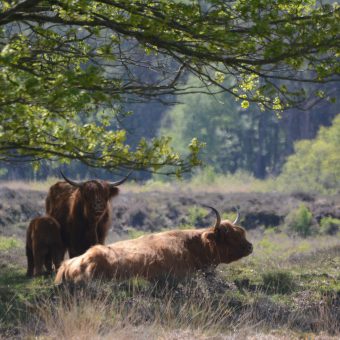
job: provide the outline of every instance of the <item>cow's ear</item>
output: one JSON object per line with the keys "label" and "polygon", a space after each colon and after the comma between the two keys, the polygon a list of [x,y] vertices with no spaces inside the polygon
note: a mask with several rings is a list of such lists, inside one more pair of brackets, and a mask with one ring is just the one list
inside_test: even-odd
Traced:
{"label": "cow's ear", "polygon": [[207,232],[205,236],[206,238],[207,239],[211,241],[216,241],[216,235],[214,231],[210,231],[208,232]]}
{"label": "cow's ear", "polygon": [[215,228],[212,230],[207,232],[205,235],[206,238],[211,241],[218,242],[223,238],[222,234],[222,230],[221,232],[220,228]]}
{"label": "cow's ear", "polygon": [[219,227],[215,227],[214,230],[215,239],[217,242],[222,241],[226,240],[225,239],[226,233],[227,235],[227,230],[224,228],[220,226]]}
{"label": "cow's ear", "polygon": [[114,196],[118,195],[119,191],[119,188],[115,187],[110,187],[110,197],[114,197]]}

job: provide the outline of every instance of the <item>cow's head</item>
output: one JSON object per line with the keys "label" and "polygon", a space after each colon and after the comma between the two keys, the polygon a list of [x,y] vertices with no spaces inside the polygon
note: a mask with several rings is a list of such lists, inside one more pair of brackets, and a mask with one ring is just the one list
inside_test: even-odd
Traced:
{"label": "cow's head", "polygon": [[68,183],[74,187],[77,188],[82,204],[83,211],[88,219],[98,219],[107,211],[108,203],[114,196],[118,195],[119,191],[118,186],[123,183],[127,180],[131,173],[131,172],[125,177],[120,180],[115,182],[111,182],[99,180],[79,181],[75,181],[68,178],[61,172],[61,174],[67,183]]}
{"label": "cow's head", "polygon": [[216,247],[217,252],[219,257],[219,261],[223,263],[229,263],[251,254],[253,250],[253,245],[246,239],[245,230],[237,225],[239,217],[239,213],[237,213],[237,216],[234,222],[227,220],[222,221],[219,212],[214,208],[209,206],[205,206],[213,210],[216,215],[216,222],[213,228],[210,228],[206,233],[205,237],[209,239]]}

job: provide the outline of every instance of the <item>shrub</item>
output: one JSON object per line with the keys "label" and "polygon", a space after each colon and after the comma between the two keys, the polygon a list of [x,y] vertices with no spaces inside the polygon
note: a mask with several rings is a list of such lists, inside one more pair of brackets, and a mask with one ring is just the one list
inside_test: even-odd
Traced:
{"label": "shrub", "polygon": [[0,236],[0,250],[2,251],[6,251],[14,248],[18,248],[23,246],[23,245],[22,241],[12,237],[8,237]]}
{"label": "shrub", "polygon": [[128,228],[127,230],[128,234],[128,238],[130,239],[134,239],[137,238],[146,234],[146,232],[142,230],[138,230],[134,228]]}
{"label": "shrub", "polygon": [[320,231],[322,234],[335,235],[340,229],[340,219],[329,217],[325,217],[321,219],[320,224]]}
{"label": "shrub", "polygon": [[306,205],[302,203],[296,210],[294,210],[287,215],[285,219],[285,224],[288,229],[293,232],[294,232],[303,237],[306,237],[312,234],[312,225],[313,217],[311,212],[307,206],[306,208]]}
{"label": "shrub", "polygon": [[282,294],[286,294],[292,291],[293,291],[296,286],[294,279],[291,273],[286,271],[278,270],[273,271],[267,272],[262,274],[262,278],[265,289],[269,292],[273,293]]}
{"label": "shrub", "polygon": [[203,226],[204,224],[203,222],[205,217],[207,216],[208,212],[206,208],[202,208],[197,206],[193,206],[188,208],[188,220],[189,224],[191,227],[196,226]]}

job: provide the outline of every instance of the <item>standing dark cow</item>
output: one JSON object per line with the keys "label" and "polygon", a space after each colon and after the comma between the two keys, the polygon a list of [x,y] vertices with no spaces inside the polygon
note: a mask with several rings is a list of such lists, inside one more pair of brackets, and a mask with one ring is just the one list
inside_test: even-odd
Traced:
{"label": "standing dark cow", "polygon": [[221,221],[220,215],[216,209],[210,208],[215,212],[217,219],[215,226],[203,229],[175,230],[152,234],[143,236],[136,239],[117,242],[106,246],[98,245],[91,248],[83,255],[64,261],[58,271],[55,281],[56,283],[67,282],[88,282],[97,278],[120,280],[128,279],[134,277],[140,277],[150,280],[156,280],[164,278],[170,278],[180,279],[198,270],[204,270],[210,267],[214,267],[221,263],[229,263],[235,261],[252,253],[253,247],[251,243],[247,241],[244,230],[236,224],[237,220],[233,223],[227,220]]}
{"label": "standing dark cow", "polygon": [[27,272],[27,277],[37,276],[43,274],[43,267],[45,266],[47,273],[52,273],[52,262],[56,272],[64,258],[65,250],[61,238],[60,225],[55,219],[50,216],[43,216],[35,218],[31,221],[27,230],[26,239]]}
{"label": "standing dark cow", "polygon": [[130,174],[120,181],[114,182],[110,182],[98,180],[91,180],[83,182],[77,182],[69,179],[62,174],[66,182],[58,182],[50,187],[46,201],[46,213],[53,217],[61,224],[61,235],[65,246],[68,250],[70,258],[80,255],[92,246],[96,244],[104,244],[111,221],[111,199],[119,193],[117,186],[126,181]]}

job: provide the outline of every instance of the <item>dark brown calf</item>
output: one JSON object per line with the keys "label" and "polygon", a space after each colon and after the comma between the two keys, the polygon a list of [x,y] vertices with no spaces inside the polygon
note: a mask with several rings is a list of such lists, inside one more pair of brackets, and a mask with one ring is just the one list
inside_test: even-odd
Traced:
{"label": "dark brown calf", "polygon": [[26,253],[28,265],[27,270],[27,276],[29,277],[41,275],[43,272],[44,265],[47,273],[52,273],[52,262],[56,272],[64,258],[65,248],[61,239],[61,232],[59,223],[53,218],[49,216],[43,216],[41,217],[36,217],[31,221],[27,230],[26,239]]}

